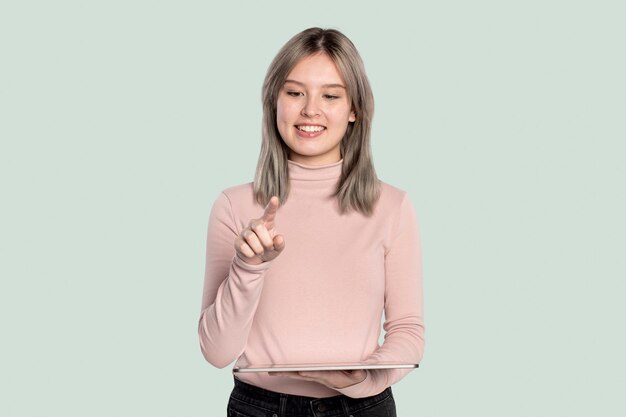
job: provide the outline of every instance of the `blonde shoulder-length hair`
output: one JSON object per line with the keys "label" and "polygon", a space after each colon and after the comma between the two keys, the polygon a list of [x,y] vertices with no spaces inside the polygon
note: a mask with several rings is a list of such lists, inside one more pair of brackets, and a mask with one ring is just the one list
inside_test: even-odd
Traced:
{"label": "blonde shoulder-length hair", "polygon": [[339,31],[332,29],[324,29],[315,27],[304,30],[293,37],[282,47],[270,65],[264,81],[262,92],[263,113],[262,130],[262,143],[254,180],[254,193],[256,201],[265,206],[275,194],[281,202],[285,202],[289,193],[288,162],[289,149],[282,139],[276,125],[278,96],[290,71],[303,58],[319,53],[326,53],[335,64],[345,83],[356,119],[349,124],[340,145],[340,149],[343,160],[342,172],[335,195],[341,214],[355,209],[368,217],[373,212],[374,206],[380,195],[380,184],[373,165],[370,142],[370,135],[374,106],[374,99],[361,57],[352,42]]}

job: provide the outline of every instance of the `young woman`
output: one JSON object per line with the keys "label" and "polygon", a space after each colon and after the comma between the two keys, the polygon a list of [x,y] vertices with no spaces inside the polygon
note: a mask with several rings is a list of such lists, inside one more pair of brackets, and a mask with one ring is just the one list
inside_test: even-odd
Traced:
{"label": "young woman", "polygon": [[[199,327],[200,348],[207,361],[220,369],[237,360],[237,365],[397,361],[419,363],[423,352],[421,260],[417,221],[407,193],[377,179],[371,158],[370,130],[373,113],[373,97],[360,56],[351,41],[337,30],[310,28],[296,35],[281,49],[270,66],[263,87],[263,118],[262,145],[254,182],[229,188],[220,193],[211,211],[208,228],[205,283]],[[323,371],[237,374],[228,407],[228,416],[396,416],[390,386],[410,372],[405,369]],[[382,347],[378,344],[383,310],[385,337]]]}

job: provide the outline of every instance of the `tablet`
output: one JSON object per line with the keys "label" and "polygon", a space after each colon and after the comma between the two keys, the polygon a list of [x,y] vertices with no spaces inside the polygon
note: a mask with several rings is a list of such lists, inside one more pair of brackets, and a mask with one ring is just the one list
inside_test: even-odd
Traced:
{"label": "tablet", "polygon": [[267,372],[312,371],[344,370],[371,369],[409,369],[418,368],[419,364],[399,362],[377,362],[373,363],[355,362],[348,362],[344,363],[322,364],[283,364],[263,365],[235,366],[232,372],[239,373]]}

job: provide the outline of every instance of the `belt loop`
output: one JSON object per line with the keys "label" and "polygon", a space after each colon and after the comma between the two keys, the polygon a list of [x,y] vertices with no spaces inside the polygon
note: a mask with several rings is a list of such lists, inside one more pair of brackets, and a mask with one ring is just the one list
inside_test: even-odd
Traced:
{"label": "belt loop", "polygon": [[345,417],[353,417],[350,414],[347,402],[344,395],[341,395],[339,399],[340,399],[340,402],[345,415]]}
{"label": "belt loop", "polygon": [[279,416],[280,417],[285,417],[286,411],[287,395],[281,393],[280,396]]}

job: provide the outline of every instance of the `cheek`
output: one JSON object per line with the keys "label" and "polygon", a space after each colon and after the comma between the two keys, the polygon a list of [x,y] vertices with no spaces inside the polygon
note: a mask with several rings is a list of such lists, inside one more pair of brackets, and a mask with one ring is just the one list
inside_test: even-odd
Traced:
{"label": "cheek", "polygon": [[276,112],[276,119],[277,123],[280,123],[280,121],[283,117],[282,118],[283,108],[283,104],[282,106],[280,99],[277,103]]}
{"label": "cheek", "polygon": [[336,126],[344,128],[348,126],[350,114],[350,111],[346,111],[342,110],[342,111],[335,112],[332,116],[332,120],[333,122]]}
{"label": "cheek", "polygon": [[289,128],[288,128],[291,124],[289,120],[287,109],[280,101],[277,103],[276,114],[276,126],[281,137],[284,142],[289,136],[288,133]]}
{"label": "cheek", "polygon": [[341,105],[335,107],[328,112],[329,117],[332,117],[334,123],[343,125],[344,124],[347,126],[351,112],[351,109],[348,103],[341,103]]}
{"label": "cheek", "polygon": [[279,100],[277,104],[277,111],[276,109],[277,118],[276,122],[280,127],[281,124],[288,123],[290,118],[290,114],[289,107],[285,105]]}

